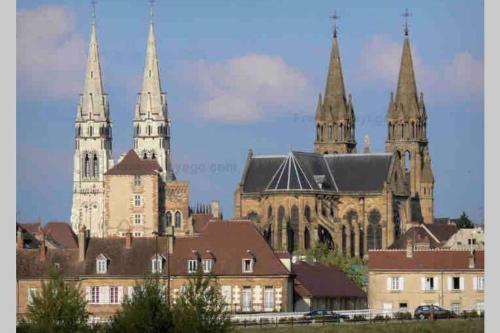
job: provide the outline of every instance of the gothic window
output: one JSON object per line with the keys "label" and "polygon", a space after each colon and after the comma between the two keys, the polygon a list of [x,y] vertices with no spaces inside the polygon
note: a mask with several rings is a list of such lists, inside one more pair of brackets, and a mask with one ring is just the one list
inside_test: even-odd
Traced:
{"label": "gothic window", "polygon": [[181,214],[178,210],[175,214],[175,226],[176,228],[180,228],[181,227],[182,217],[181,219]]}
{"label": "gothic window", "polygon": [[331,125],[329,126],[328,127],[328,138],[331,139],[332,139],[333,135],[333,130]]}
{"label": "gothic window", "polygon": [[351,257],[355,257],[355,240],[356,242],[355,232],[353,227],[351,227],[350,234],[350,255]]}
{"label": "gothic window", "polygon": [[171,226],[172,222],[172,214],[169,210],[166,214],[166,226],[169,227]]}
{"label": "gothic window", "polygon": [[291,209],[291,226],[290,248],[292,251],[296,249],[294,248],[297,247],[299,243],[298,236],[299,238],[299,208],[295,205],[293,205]]}
{"label": "gothic window", "polygon": [[81,127],[79,126],[76,127],[75,135],[77,138],[80,137],[81,133]]}
{"label": "gothic window", "polygon": [[91,125],[89,128],[89,136],[93,136],[93,128]]}
{"label": "gothic window", "polygon": [[98,177],[99,175],[99,165],[97,155],[94,154],[93,161],[93,172],[92,176],[94,177]]}
{"label": "gothic window", "polygon": [[401,124],[400,127],[400,138],[403,139],[404,139],[404,124]]}
{"label": "gothic window", "polygon": [[347,255],[346,251],[347,249],[347,231],[345,226],[343,225],[341,229],[342,237],[342,253],[345,255]]}
{"label": "gothic window", "polygon": [[351,209],[351,210],[348,211],[346,215],[346,218],[350,225],[354,224],[352,223],[356,221],[357,221],[357,215],[356,211],[355,211]]}
{"label": "gothic window", "polygon": [[368,218],[367,237],[368,245],[368,249],[382,249],[382,228],[380,224],[381,216],[380,212],[375,209],[369,212]]}
{"label": "gothic window", "polygon": [[83,169],[84,173],[84,177],[90,177],[90,159],[88,155],[89,154],[86,154],[84,160],[84,167]]}
{"label": "gothic window", "polygon": [[409,151],[406,151],[404,155],[404,162],[405,172],[408,173],[410,172],[411,167],[410,162],[411,164],[411,155]]}
{"label": "gothic window", "polygon": [[320,141],[320,125],[317,125],[317,134],[316,132],[317,136],[317,141]]}
{"label": "gothic window", "polygon": [[278,245],[277,243],[276,249],[281,249],[282,243],[283,232],[283,228],[285,216],[285,210],[283,206],[280,206],[278,210],[278,231],[277,229],[278,236],[278,241],[277,239]]}
{"label": "gothic window", "polygon": [[339,127],[339,136],[338,140],[341,141],[343,141],[344,137],[344,127],[342,123],[341,123]]}
{"label": "gothic window", "polygon": [[150,125],[148,125],[147,130],[148,135],[151,135],[152,131],[152,129]]}
{"label": "gothic window", "polygon": [[140,135],[140,127],[138,124],[136,127],[136,135]]}
{"label": "gothic window", "polygon": [[308,229],[306,227],[304,230],[304,247],[306,250],[310,249],[310,234]]}
{"label": "gothic window", "polygon": [[388,128],[388,137],[390,141],[392,138],[391,132],[392,126],[392,125],[389,121]]}
{"label": "gothic window", "polygon": [[311,210],[309,206],[307,205],[305,205],[304,212],[304,214],[306,221],[311,222]]}
{"label": "gothic window", "polygon": [[271,204],[268,208],[268,219],[271,219],[272,217],[272,208]]}

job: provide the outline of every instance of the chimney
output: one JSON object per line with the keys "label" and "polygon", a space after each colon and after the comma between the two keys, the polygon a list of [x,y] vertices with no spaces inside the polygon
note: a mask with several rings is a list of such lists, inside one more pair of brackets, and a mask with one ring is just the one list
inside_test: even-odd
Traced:
{"label": "chimney", "polygon": [[131,249],[132,241],[132,232],[130,230],[126,233],[125,242],[125,248],[127,249]]}
{"label": "chimney", "polygon": [[20,228],[19,230],[18,228],[16,240],[17,242],[17,248],[19,249],[23,249],[24,247],[24,243],[23,234]]}
{"label": "chimney", "polygon": [[47,259],[47,249],[45,239],[46,238],[42,238],[42,239],[39,246],[39,259],[42,263],[43,262]]}
{"label": "chimney", "polygon": [[221,218],[220,202],[217,200],[212,200],[211,205],[211,212],[214,218]]}
{"label": "chimney", "polygon": [[409,258],[413,258],[413,244],[412,240],[407,240],[406,253],[406,257]]}
{"label": "chimney", "polygon": [[469,269],[474,269],[475,267],[474,250],[472,250],[471,252],[470,250],[469,256],[469,260],[468,265]]}
{"label": "chimney", "polygon": [[86,240],[86,230],[85,226],[83,226],[79,229],[78,238],[78,243],[79,255],[78,259],[80,263],[81,262],[85,260]]}

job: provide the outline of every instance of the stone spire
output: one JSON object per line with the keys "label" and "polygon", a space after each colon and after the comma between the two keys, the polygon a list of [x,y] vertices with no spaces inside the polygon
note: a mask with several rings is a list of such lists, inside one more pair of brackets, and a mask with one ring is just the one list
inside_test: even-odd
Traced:
{"label": "stone spire", "polygon": [[404,39],[400,67],[398,82],[395,98],[396,105],[403,107],[403,113],[407,116],[418,113],[418,105],[419,107],[417,89],[413,64],[409,38],[409,37],[406,31]]}
{"label": "stone spire", "polygon": [[159,68],[159,63],[157,53],[155,33],[153,20],[151,19],[147,44],[143,82],[138,104],[138,108],[136,110],[136,119],[142,115],[148,115],[162,119],[166,110],[165,105],[165,95],[162,93],[161,88]]}
{"label": "stone spire", "polygon": [[333,40],[327,79],[324,100],[324,105],[329,109],[331,109],[336,117],[341,117],[345,115],[346,109],[345,89],[340,58],[339,46],[336,34],[335,33]]}

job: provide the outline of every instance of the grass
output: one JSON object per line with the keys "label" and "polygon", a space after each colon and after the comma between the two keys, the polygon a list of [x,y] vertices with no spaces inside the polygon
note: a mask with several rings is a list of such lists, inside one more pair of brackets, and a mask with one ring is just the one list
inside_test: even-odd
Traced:
{"label": "grass", "polygon": [[248,333],[300,333],[390,333],[431,333],[435,332],[442,333],[476,333],[484,332],[484,319],[469,319],[465,320],[459,319],[454,320],[417,321],[401,323],[397,322],[362,324],[347,324],[337,325],[335,324],[322,326],[314,325],[295,327],[286,326],[280,327],[272,327],[260,328],[256,327],[250,328],[237,328],[235,332]]}

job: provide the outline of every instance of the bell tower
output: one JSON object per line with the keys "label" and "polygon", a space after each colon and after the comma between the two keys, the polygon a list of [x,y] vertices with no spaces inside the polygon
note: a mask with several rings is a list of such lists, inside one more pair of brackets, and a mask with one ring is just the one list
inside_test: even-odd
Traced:
{"label": "bell tower", "polygon": [[[427,116],[423,93],[418,94],[411,52],[407,23],[405,29],[400,68],[396,94],[391,93],[387,115],[388,130],[387,128],[386,152],[396,152],[401,158],[402,168],[405,172],[405,180],[411,196],[411,222],[426,223],[433,223],[433,197],[434,181],[428,144],[427,131]],[[403,16],[409,17],[407,10]]]}
{"label": "bell tower", "polygon": [[[316,153],[326,154],[339,153],[356,153],[355,128],[355,118],[351,95],[346,99],[339,48],[336,25],[334,25],[333,41],[328,72],[324,96],[319,95],[318,103],[316,111],[316,139],[314,143],[314,149]],[[335,14],[331,17],[335,21],[340,17]]]}
{"label": "bell tower", "polygon": [[112,154],[112,127],[108,101],[108,97],[104,92],[103,87],[98,45],[96,35],[95,8],[93,6],[93,16],[84,88],[79,101],[75,124],[75,144],[74,159],[73,192],[71,219],[72,230],[77,233],[84,225],[92,237],[103,237],[104,205],[104,173],[113,165]]}

